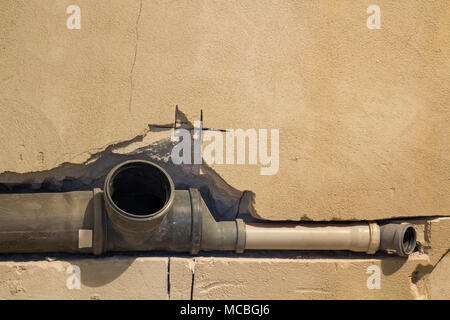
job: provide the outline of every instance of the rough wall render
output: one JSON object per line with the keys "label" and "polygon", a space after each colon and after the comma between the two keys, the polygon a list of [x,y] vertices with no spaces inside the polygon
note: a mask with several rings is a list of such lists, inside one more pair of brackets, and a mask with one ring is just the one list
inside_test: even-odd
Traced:
{"label": "rough wall render", "polygon": [[254,213],[265,219],[359,220],[407,216],[443,215],[450,213],[450,143],[450,94],[448,78],[450,71],[450,5],[445,1],[379,1],[383,16],[381,30],[369,30],[366,26],[368,2],[338,1],[95,1],[81,0],[76,2],[82,10],[81,30],[66,29],[68,1],[3,1],[0,6],[1,70],[0,102],[2,151],[0,155],[0,170],[22,173],[52,169],[66,162],[81,163],[110,145],[142,135],[149,123],[163,124],[173,122],[173,108],[176,103],[191,121],[198,119],[200,107],[205,111],[205,125],[216,128],[279,128],[279,170],[277,174],[264,176],[259,174],[261,165],[212,165],[213,169],[234,189],[254,192]]}
{"label": "rough wall render", "polygon": [[[450,1],[376,0],[381,10],[381,28],[369,29],[367,8],[375,1],[293,0],[173,0],[0,0],[0,193],[41,192],[60,192],[101,188],[106,174],[115,165],[127,159],[148,159],[160,165],[172,176],[177,189],[198,188],[215,219],[230,220],[238,216],[250,219],[309,221],[358,221],[396,219],[413,223],[418,235],[416,251],[407,259],[381,253],[374,256],[333,252],[296,254],[289,252],[232,254],[172,257],[165,254],[110,256],[105,258],[53,256],[0,256],[0,299],[216,299],[373,299],[384,298],[411,299],[449,299],[450,228]],[[195,127],[203,109],[203,127],[218,129],[213,137],[202,136],[202,164],[173,164],[172,152],[179,141],[172,138],[176,104],[182,128]],[[237,164],[239,150],[230,153],[234,163],[227,164],[226,130],[255,130],[258,140],[267,129],[268,153],[277,164],[262,161],[260,139],[255,146],[245,138],[244,164]],[[382,268],[383,290],[366,290],[366,270],[371,264]],[[67,290],[68,266],[79,265],[84,276],[80,290]],[[81,7],[81,29],[67,28],[69,5]],[[275,171],[261,174],[272,164]],[[217,161],[206,159],[205,150]],[[269,134],[276,129],[278,141]],[[188,155],[194,157],[196,150],[193,146]]]}

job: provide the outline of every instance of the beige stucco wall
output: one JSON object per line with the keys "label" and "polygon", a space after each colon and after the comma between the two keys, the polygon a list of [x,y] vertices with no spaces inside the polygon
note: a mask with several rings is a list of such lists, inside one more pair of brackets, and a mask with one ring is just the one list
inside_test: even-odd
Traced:
{"label": "beige stucco wall", "polygon": [[[249,1],[29,0],[2,0],[0,6],[0,182],[22,182],[32,177],[31,172],[42,172],[41,180],[48,174],[58,178],[83,176],[82,166],[93,163],[118,146],[121,154],[170,138],[171,130],[150,131],[148,124],[171,124],[176,103],[191,122],[199,119],[200,109],[204,111],[204,126],[216,128],[279,129],[279,171],[273,175],[260,175],[261,165],[210,165],[195,174],[208,172],[236,201],[245,189],[252,195],[250,212],[261,218],[279,220],[372,220],[399,217],[450,215],[450,3],[446,1],[348,1],[320,0],[316,1],[280,0]],[[280,286],[285,281],[293,283],[290,288],[278,287],[276,298],[397,298],[448,297],[448,290],[438,284],[447,281],[448,254],[430,280],[436,284],[432,289],[411,282],[411,275],[421,265],[435,267],[448,249],[449,224],[436,224],[434,238],[444,239],[411,259],[389,277],[393,284],[384,291],[364,291],[364,272],[368,263],[398,265],[401,261],[380,256],[370,260],[327,259],[321,260],[206,258],[172,261],[172,296],[182,298],[210,298],[211,294],[226,298],[264,298],[264,281]],[[112,276],[109,287],[64,292],[66,262],[29,262],[22,273],[18,261],[0,261],[0,298],[62,297],[67,298],[170,298],[166,281],[154,282],[145,270],[147,263],[158,279],[167,276],[168,258],[142,258],[141,263],[116,260],[117,278]],[[366,27],[367,7],[375,3],[381,7],[381,30],[370,30]],[[68,30],[66,9],[71,3],[81,7],[81,30]],[[48,280],[56,269],[59,280],[41,296],[43,284],[34,276],[27,278],[30,269]],[[249,278],[254,272],[263,282],[231,288],[231,277]],[[362,281],[351,284],[357,295],[335,289],[353,279],[347,268],[358,274]],[[150,285],[128,297],[123,289],[133,283]],[[285,274],[285,279],[265,277],[267,269]],[[99,266],[110,261],[87,260],[80,264]],[[324,286],[318,279],[325,274],[335,276]],[[192,265],[197,265],[196,284],[191,284]],[[297,268],[310,275],[308,279],[298,278]],[[294,285],[311,279],[310,286]],[[431,223],[423,222],[424,228],[431,228]]]}
{"label": "beige stucco wall", "polygon": [[[267,219],[373,219],[401,216],[448,214],[450,210],[449,105],[450,44],[448,39],[450,7],[446,1],[378,1],[382,17],[380,30],[369,30],[366,25],[368,1],[143,1],[78,1],[2,1],[0,8],[0,35],[2,43],[0,57],[0,133],[2,144],[0,171],[27,172],[53,168],[65,162],[80,163],[112,144],[131,139],[148,131],[147,123],[172,123],[175,103],[192,121],[199,118],[200,107],[205,111],[205,126],[220,128],[279,128],[280,167],[277,175],[261,176],[259,165],[217,165],[212,167],[235,189],[255,192],[255,214]],[[66,29],[66,6],[75,3],[81,7],[81,30]]]}

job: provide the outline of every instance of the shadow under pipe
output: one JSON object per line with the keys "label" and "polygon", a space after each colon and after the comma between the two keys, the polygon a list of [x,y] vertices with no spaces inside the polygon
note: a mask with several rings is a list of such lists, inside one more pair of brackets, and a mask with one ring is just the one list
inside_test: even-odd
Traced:
{"label": "shadow under pipe", "polygon": [[45,252],[92,253],[96,255],[111,251],[144,251],[155,250],[197,253],[201,251],[233,251],[241,253],[247,250],[347,250],[372,254],[380,250],[391,251],[401,256],[406,256],[413,252],[416,244],[416,232],[412,225],[407,223],[361,223],[339,224],[307,223],[303,224],[270,222],[246,223],[241,219],[217,222],[211,214],[197,189],[175,190],[173,181],[166,171],[152,162],[141,160],[130,160],[117,165],[107,175],[103,191],[99,189],[61,193],[0,194],[0,253],[34,253]]}

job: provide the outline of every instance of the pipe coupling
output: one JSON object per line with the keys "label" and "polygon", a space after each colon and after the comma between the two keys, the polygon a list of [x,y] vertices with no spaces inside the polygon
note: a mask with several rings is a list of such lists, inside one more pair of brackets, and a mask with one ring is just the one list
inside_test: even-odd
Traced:
{"label": "pipe coupling", "polygon": [[369,229],[370,237],[369,244],[367,252],[369,254],[375,254],[378,250],[380,246],[380,228],[378,224],[374,222],[370,222],[372,223],[369,223]]}

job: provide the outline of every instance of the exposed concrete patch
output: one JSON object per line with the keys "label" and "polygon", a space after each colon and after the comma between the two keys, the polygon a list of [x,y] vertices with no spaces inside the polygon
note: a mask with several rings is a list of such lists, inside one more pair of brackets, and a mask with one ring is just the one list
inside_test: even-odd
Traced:
{"label": "exposed concrete patch", "polygon": [[0,192],[7,193],[36,192],[62,192],[82,190],[89,190],[95,187],[102,188],[105,176],[112,167],[123,161],[133,159],[143,159],[153,161],[167,170],[173,179],[177,189],[198,188],[214,216],[218,219],[233,219],[239,214],[241,199],[243,192],[237,190],[231,186],[205,164],[201,164],[201,175],[199,169],[199,165],[174,165],[170,160],[170,154],[175,143],[170,139],[171,130],[153,130],[146,129],[144,133],[130,140],[121,142],[108,146],[101,151],[91,154],[89,158],[82,163],[64,163],[53,169],[43,171],[24,173],[7,172],[0,174]]}

